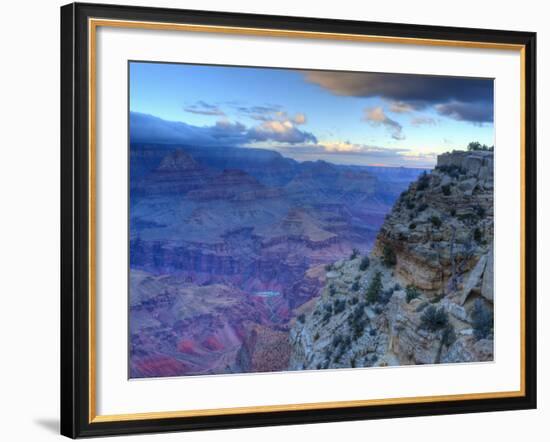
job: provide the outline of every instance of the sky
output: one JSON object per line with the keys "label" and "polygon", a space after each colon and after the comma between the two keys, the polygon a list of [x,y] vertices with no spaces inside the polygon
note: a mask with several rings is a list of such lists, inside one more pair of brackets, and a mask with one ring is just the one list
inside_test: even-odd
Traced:
{"label": "sky", "polygon": [[339,164],[374,165],[414,167],[433,167],[438,154],[455,149],[465,149],[469,142],[476,141],[489,145],[494,145],[493,102],[493,79],[484,79],[380,73],[304,70],[139,62],[130,62],[130,112],[139,119],[131,119],[131,126],[139,124],[138,132],[144,140],[226,146],[264,148],[279,151],[282,155],[301,161],[319,159]]}

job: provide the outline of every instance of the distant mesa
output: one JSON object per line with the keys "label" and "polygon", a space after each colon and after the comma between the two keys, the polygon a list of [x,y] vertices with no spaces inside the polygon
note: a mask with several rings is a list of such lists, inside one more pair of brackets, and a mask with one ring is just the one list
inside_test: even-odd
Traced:
{"label": "distant mesa", "polygon": [[158,171],[171,172],[194,170],[200,169],[200,167],[197,163],[192,157],[182,150],[176,150],[176,151],[165,156],[161,162],[157,169]]}
{"label": "distant mesa", "polygon": [[241,170],[233,169],[224,170],[221,174],[213,176],[201,189],[195,190],[189,193],[188,197],[193,200],[198,201],[221,200],[229,200],[234,198],[241,194],[253,192],[259,192],[265,190],[265,186],[261,185],[256,179],[245,172]]}

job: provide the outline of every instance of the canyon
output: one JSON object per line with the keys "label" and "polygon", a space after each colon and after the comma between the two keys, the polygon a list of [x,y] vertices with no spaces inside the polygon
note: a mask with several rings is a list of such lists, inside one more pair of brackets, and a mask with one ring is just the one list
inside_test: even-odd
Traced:
{"label": "canyon", "polygon": [[[323,297],[332,272],[327,272],[326,266],[359,255],[375,254],[380,247],[380,230],[395,204],[401,204],[400,195],[423,173],[423,169],[336,165],[323,161],[295,161],[269,149],[202,147],[174,144],[132,143],[130,148],[129,323],[129,373],[131,378],[252,372],[280,371],[296,365],[296,326]],[[401,272],[405,274],[410,265],[403,261]],[[428,274],[429,281],[438,277]]]}

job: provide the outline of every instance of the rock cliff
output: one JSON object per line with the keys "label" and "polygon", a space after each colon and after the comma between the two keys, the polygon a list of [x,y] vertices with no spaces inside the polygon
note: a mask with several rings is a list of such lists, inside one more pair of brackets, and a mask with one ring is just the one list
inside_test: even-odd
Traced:
{"label": "rock cliff", "polygon": [[493,152],[472,152],[454,151],[439,156],[434,171],[422,175],[403,192],[384,221],[371,254],[362,258],[358,253],[326,267],[326,283],[320,296],[297,318],[290,335],[292,350],[289,369],[310,369],[487,361],[493,359]]}

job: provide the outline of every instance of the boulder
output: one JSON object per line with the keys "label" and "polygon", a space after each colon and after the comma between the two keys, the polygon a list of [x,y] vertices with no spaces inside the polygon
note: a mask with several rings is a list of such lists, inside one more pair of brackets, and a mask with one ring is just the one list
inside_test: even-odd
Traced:
{"label": "boulder", "polygon": [[475,155],[471,155],[467,157],[463,163],[464,167],[466,170],[468,175],[473,176],[478,176],[481,167],[483,163],[483,158],[480,156]]}
{"label": "boulder", "polygon": [[459,187],[460,190],[464,191],[473,190],[478,181],[477,180],[476,178],[470,178],[460,182]]}
{"label": "boulder", "polygon": [[464,285],[463,291],[460,298],[460,304],[463,305],[467,299],[469,295],[474,288],[479,287],[481,283],[481,279],[485,269],[488,257],[486,255],[482,255],[473,269],[468,276]]}

